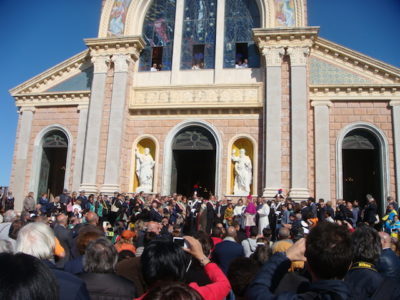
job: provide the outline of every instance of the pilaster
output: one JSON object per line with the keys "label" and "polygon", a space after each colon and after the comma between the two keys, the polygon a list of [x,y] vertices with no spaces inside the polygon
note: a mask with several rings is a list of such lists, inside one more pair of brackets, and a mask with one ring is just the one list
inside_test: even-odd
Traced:
{"label": "pilaster", "polygon": [[307,77],[307,61],[310,50],[309,51],[309,46],[290,46],[287,50],[287,52],[290,56],[291,68],[291,130],[291,179],[290,197],[300,200],[309,197],[308,184],[308,124]]}
{"label": "pilaster", "polygon": [[79,121],[77,138],[75,152],[75,156],[73,176],[72,190],[77,191],[80,187],[82,176],[83,162],[85,142],[87,122],[88,110],[88,104],[84,105],[78,105],[77,109],[79,113]]}
{"label": "pilaster", "polygon": [[122,135],[123,129],[124,111],[126,99],[126,95],[129,64],[131,60],[129,55],[123,54],[117,54],[112,56],[112,60],[114,63],[114,74],[110,116],[109,125],[107,144],[105,175],[104,183],[101,189],[102,192],[109,193],[120,190],[119,178],[120,170],[120,159]]}
{"label": "pilaster", "polygon": [[174,32],[174,39],[173,52],[172,61],[171,84],[176,84],[180,79],[176,76],[179,72],[180,68],[181,54],[182,38],[183,28],[184,6],[184,0],[177,0],[176,3],[175,27]]}
{"label": "pilaster", "polygon": [[99,144],[101,125],[103,107],[105,92],[105,86],[107,73],[109,66],[110,59],[109,55],[97,55],[92,57],[92,61],[94,65],[94,71],[89,106],[87,126],[85,145],[84,157],[82,175],[82,181],[80,189],[90,193],[96,193],[97,189],[96,176],[99,151]]}
{"label": "pilaster", "polygon": [[392,107],[393,129],[394,148],[395,162],[396,189],[397,197],[395,198],[399,199],[400,195],[400,100],[396,100],[398,101],[390,101],[389,105]]}
{"label": "pilaster", "polygon": [[312,105],[314,108],[314,112],[315,154],[315,195],[316,199],[323,198],[326,202],[331,200],[331,188],[330,183],[331,179],[330,159],[329,128],[329,107],[333,104],[329,101],[313,101]]}
{"label": "pilaster", "polygon": [[16,158],[14,173],[14,179],[11,187],[10,188],[14,195],[15,199],[15,210],[21,211],[26,191],[25,190],[26,176],[27,158],[28,154],[31,131],[33,116],[35,109],[34,107],[24,107],[19,110],[21,115],[20,120],[20,129],[17,143],[18,147],[16,151]]}

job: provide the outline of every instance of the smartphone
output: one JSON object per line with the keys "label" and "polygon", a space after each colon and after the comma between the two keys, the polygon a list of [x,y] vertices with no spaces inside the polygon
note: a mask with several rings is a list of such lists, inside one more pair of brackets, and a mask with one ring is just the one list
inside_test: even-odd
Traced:
{"label": "smartphone", "polygon": [[188,248],[187,245],[187,244],[184,238],[180,237],[174,237],[173,239],[173,243],[177,245],[182,248]]}

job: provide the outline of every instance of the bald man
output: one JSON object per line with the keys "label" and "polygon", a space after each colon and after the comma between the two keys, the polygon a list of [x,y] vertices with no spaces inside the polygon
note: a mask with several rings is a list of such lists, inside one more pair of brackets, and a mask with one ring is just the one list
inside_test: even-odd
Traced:
{"label": "bald man", "polygon": [[147,228],[147,232],[153,232],[157,234],[158,235],[160,234],[161,228],[161,224],[157,222],[151,221],[149,222],[148,223]]}
{"label": "bald man", "polygon": [[386,277],[396,281],[400,284],[400,260],[398,256],[394,252],[391,248],[391,238],[388,233],[382,232],[378,232],[381,239],[382,250],[381,255],[377,264],[377,268],[379,273]]}
{"label": "bald man", "polygon": [[72,259],[73,236],[71,231],[67,228],[68,224],[68,218],[65,214],[61,214],[57,216],[56,220],[56,224],[54,228],[54,233],[63,248],[64,248],[65,254],[64,258],[60,259],[56,262],[56,266],[60,268],[63,268],[66,262]]}
{"label": "bald man", "polygon": [[229,226],[227,230],[227,235],[222,242],[218,243],[215,247],[215,249],[212,254],[213,261],[217,263],[226,275],[230,265],[233,260],[239,257],[244,257],[244,250],[243,246],[236,241],[237,233],[235,227]]}

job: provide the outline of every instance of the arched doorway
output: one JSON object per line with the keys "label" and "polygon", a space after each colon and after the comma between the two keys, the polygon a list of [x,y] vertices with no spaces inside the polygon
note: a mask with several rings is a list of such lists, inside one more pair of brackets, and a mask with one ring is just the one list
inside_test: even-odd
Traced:
{"label": "arched doorway", "polygon": [[216,143],[214,138],[208,130],[199,126],[189,126],[179,131],[174,138],[172,145],[172,160],[171,183],[171,192],[176,192],[188,196],[192,195],[196,184],[198,187],[198,194],[203,197],[207,197],[211,194],[215,194],[216,152]]}
{"label": "arched doorway", "polygon": [[42,140],[42,153],[41,157],[39,178],[38,185],[38,197],[43,193],[48,193],[55,196],[61,194],[64,187],[64,183],[67,159],[68,145],[68,139],[62,131],[58,130],[54,130],[47,133]]}
{"label": "arched doorway", "polygon": [[343,182],[343,199],[352,201],[357,199],[362,208],[366,203],[366,194],[371,194],[377,202],[379,208],[382,209],[383,192],[382,181],[382,172],[381,149],[380,144],[375,135],[371,132],[362,128],[358,128],[347,133],[343,140],[342,145]]}

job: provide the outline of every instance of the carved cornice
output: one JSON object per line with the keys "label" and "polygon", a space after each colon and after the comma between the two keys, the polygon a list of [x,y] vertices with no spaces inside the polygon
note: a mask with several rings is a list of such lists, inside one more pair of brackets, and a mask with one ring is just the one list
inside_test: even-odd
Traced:
{"label": "carved cornice", "polygon": [[286,47],[311,47],[316,39],[319,31],[319,27],[299,27],[293,28],[287,27],[289,28],[271,28],[253,29],[253,38],[258,46],[262,53],[265,47],[271,47],[271,46],[288,48]]}
{"label": "carved cornice", "polygon": [[141,50],[145,47],[145,42],[141,36],[127,36],[125,37],[99,38],[84,39],[86,44],[90,50],[90,55],[93,56],[102,55],[106,55],[110,56],[116,54],[125,54],[130,55],[135,62],[139,57]]}
{"label": "carved cornice", "polygon": [[50,106],[61,106],[84,105],[88,105],[90,96],[90,91],[79,91],[75,92],[55,92],[31,94],[23,94],[15,96],[16,106],[19,107],[27,107]]}
{"label": "carved cornice", "polygon": [[263,103],[263,90],[261,84],[255,84],[245,85],[223,85],[189,86],[173,86],[151,87],[135,87],[132,92],[129,107],[131,109],[149,109],[172,108],[198,107],[199,108],[218,108],[229,107],[233,108],[242,107],[262,107]]}
{"label": "carved cornice", "polygon": [[330,107],[332,106],[332,102],[328,100],[323,100],[317,101],[319,100],[315,100],[311,101],[311,103],[312,108],[313,107],[318,106],[325,106]]}
{"label": "carved cornice", "polygon": [[347,101],[351,100],[364,101],[379,101],[400,100],[400,85],[310,85],[309,90],[309,97],[311,101],[331,100],[340,101]]}
{"label": "carved cornice", "polygon": [[49,69],[19,85],[16,87],[9,90],[10,94],[14,97],[21,94],[36,93],[47,89],[63,81],[67,78],[79,73],[90,66],[89,56],[89,52],[90,51],[86,50],[78,54]]}
{"label": "carved cornice", "polygon": [[380,77],[388,82],[390,81],[395,84],[400,83],[400,69],[372,58],[363,54],[319,37],[315,42],[312,49],[313,52],[317,52],[318,54],[329,58],[335,60],[340,63],[348,65],[356,70],[363,72],[371,76]]}

